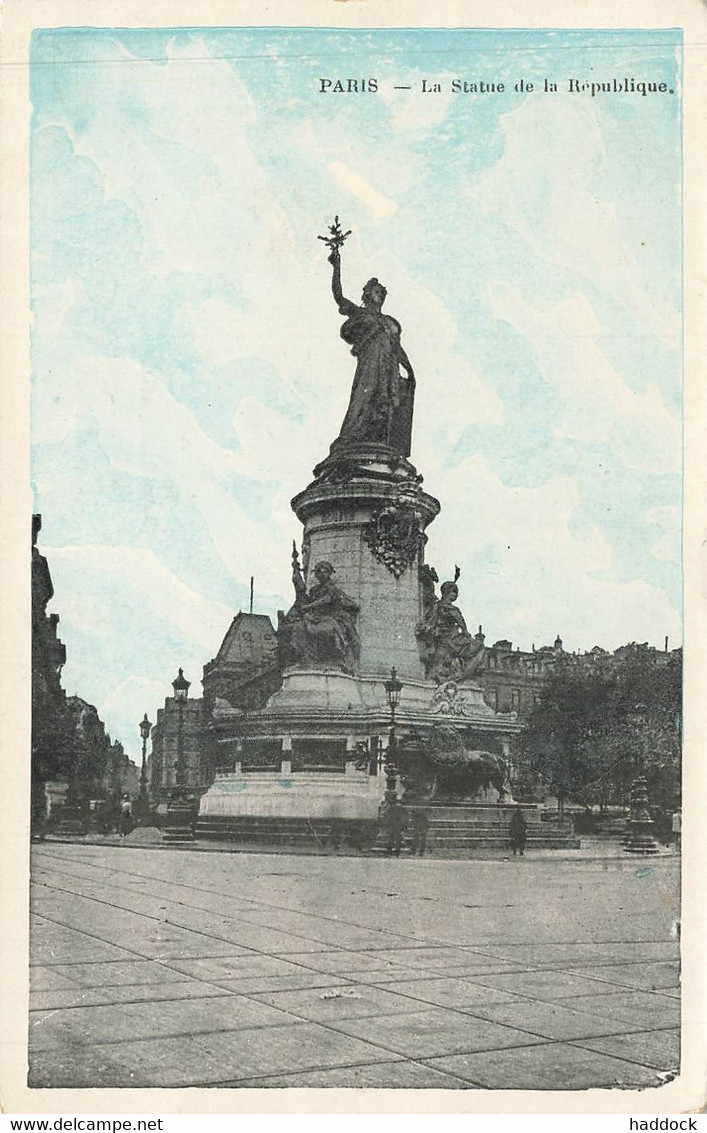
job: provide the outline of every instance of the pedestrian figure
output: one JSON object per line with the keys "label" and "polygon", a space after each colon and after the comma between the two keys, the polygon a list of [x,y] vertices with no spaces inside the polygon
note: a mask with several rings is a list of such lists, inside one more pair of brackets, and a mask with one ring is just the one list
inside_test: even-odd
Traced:
{"label": "pedestrian figure", "polygon": [[384,827],[386,835],[386,852],[388,856],[393,855],[399,858],[401,850],[404,832],[407,824],[407,815],[397,796],[387,807],[384,817]]}
{"label": "pedestrian figure", "polygon": [[675,845],[675,851],[679,854],[681,850],[681,835],[682,827],[681,810],[679,809],[672,815],[672,832]]}
{"label": "pedestrian figure", "polygon": [[131,803],[128,795],[125,794],[121,803],[120,826],[120,835],[123,837],[130,833],[134,827]]}
{"label": "pedestrian figure", "polygon": [[523,857],[527,836],[527,828],[526,821],[520,806],[517,806],[512,816],[509,829],[510,843],[514,857],[518,853]]}
{"label": "pedestrian figure", "polygon": [[427,840],[429,825],[429,820],[426,812],[417,806],[412,810],[411,827],[411,850],[414,855],[424,856],[426,851]]}

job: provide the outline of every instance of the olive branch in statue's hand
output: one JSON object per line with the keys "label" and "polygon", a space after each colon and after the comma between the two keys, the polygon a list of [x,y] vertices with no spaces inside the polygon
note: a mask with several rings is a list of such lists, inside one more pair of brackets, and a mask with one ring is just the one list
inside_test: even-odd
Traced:
{"label": "olive branch in statue's hand", "polygon": [[325,243],[330,250],[330,254],[328,259],[332,262],[340,257],[340,250],[348,236],[351,235],[351,230],[343,232],[341,228],[338,215],[335,216],[333,225],[328,226],[329,235],[325,236],[319,235],[317,238]]}

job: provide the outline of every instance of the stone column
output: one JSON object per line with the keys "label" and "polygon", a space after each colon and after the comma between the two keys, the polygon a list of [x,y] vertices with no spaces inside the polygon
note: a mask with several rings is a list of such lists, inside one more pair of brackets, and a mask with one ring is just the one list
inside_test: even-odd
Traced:
{"label": "stone column", "polygon": [[424,560],[424,529],[439,512],[439,502],[421,490],[411,466],[405,462],[397,470],[369,453],[346,479],[334,478],[335,469],[330,468],[292,501],[292,507],[304,526],[303,558],[308,588],[312,584],[312,569],[319,561],[328,560],[335,569],[334,581],[360,608],[357,620],[360,649],[358,675],[388,675],[394,665],[402,679],[425,679],[415,630],[422,614],[422,587],[419,570]]}

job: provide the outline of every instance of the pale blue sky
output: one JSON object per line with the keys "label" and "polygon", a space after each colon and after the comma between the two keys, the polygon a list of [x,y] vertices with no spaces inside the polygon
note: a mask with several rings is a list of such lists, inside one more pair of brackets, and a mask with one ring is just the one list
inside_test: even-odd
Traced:
{"label": "pale blue sky", "polygon": [[[373,273],[385,283],[419,382],[412,457],[444,510],[430,530],[428,557],[444,578],[460,563],[461,604],[471,625],[482,621],[489,640],[508,636],[526,649],[562,635],[569,649],[680,637],[681,239],[679,33],[558,31],[60,30],[35,32],[32,49],[33,482],[68,655],[65,686],[97,704],[112,733],[137,753],[137,723],[146,709],[153,719],[180,664],[198,692],[202,665],[214,655],[235,611],[246,606],[249,575],[256,576],[256,609],[270,614],[289,603],[289,547],[301,530],[288,505],[339,430],[353,372],[330,291],[325,249],[316,239],[336,211],[354,234],[344,251],[344,290],[354,298]],[[664,81],[675,94],[568,94],[567,78],[606,79]],[[320,94],[320,77],[378,78],[377,94]],[[452,78],[505,82],[504,94],[450,95]],[[514,83],[557,80],[558,93],[518,94]],[[419,94],[421,78],[442,81],[443,94]]]}

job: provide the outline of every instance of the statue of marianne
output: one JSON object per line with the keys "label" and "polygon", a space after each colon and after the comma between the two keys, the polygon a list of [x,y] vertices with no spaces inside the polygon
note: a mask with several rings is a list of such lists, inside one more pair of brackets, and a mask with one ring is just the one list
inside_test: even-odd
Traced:
{"label": "statue of marianne", "polygon": [[344,297],[341,284],[340,265],[340,249],[343,239],[340,235],[326,241],[331,250],[328,259],[332,266],[332,292],[340,313],[347,317],[340,332],[357,361],[348,409],[339,436],[332,447],[333,451],[367,442],[384,444],[405,458],[410,455],[415,379],[412,367],[400,341],[401,327],[397,320],[381,312],[387,293],[385,287],[374,277],[364,285],[361,306]]}

